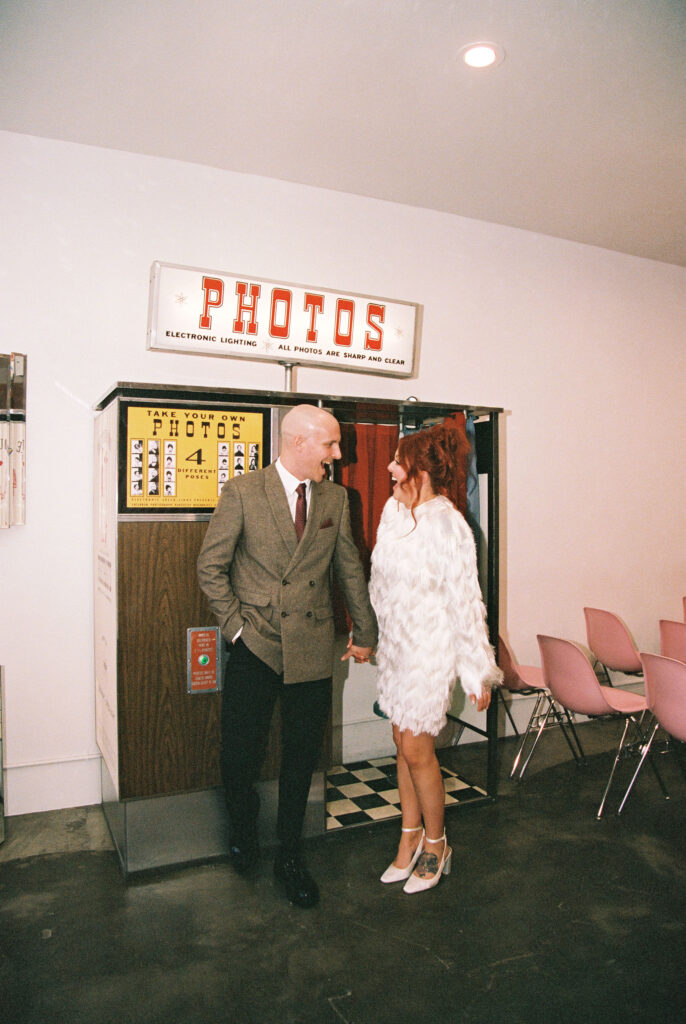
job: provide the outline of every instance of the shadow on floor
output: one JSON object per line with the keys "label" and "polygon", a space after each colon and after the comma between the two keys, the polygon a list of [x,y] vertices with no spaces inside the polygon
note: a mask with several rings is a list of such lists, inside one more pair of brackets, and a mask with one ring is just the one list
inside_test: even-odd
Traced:
{"label": "shadow on floor", "polygon": [[[95,839],[93,848],[8,859],[0,867],[0,982],[2,1024],[139,1024],[230,1022],[234,1024],[455,1024],[571,1024],[657,1021],[663,1024],[682,1022],[686,1009],[682,980],[686,943],[686,783],[673,754],[659,758],[672,799],[664,802],[650,773],[644,771],[621,819],[614,814],[621,784],[600,823],[594,817],[610,764],[612,739],[604,722],[580,726],[590,757],[586,768],[576,769],[557,730],[546,736],[521,786],[507,782],[513,742],[502,741],[502,790],[497,804],[452,810],[446,822],[454,853],[452,874],[431,892],[407,897],[400,886],[382,886],[377,879],[393,855],[398,823],[386,822],[311,840],[307,860],[323,891],[319,908],[307,911],[293,909],[275,888],[268,859],[252,879],[237,878],[227,864],[204,865],[125,884],[114,852]],[[468,773],[473,750],[461,747],[441,754],[447,764]]]}

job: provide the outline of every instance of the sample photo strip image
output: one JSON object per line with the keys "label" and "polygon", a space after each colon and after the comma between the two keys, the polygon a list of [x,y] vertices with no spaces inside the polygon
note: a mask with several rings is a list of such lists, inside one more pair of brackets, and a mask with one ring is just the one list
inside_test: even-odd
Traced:
{"label": "sample photo strip image", "polygon": [[131,439],[130,469],[130,491],[132,495],[141,495],[143,492],[143,441],[140,439]]}
{"label": "sample photo strip image", "polygon": [[228,442],[219,442],[217,446],[217,495],[219,496],[225,484],[229,478],[229,467],[230,447]]}
{"label": "sample photo strip image", "polygon": [[251,443],[249,446],[249,456],[248,471],[258,470],[259,466],[259,443]]}
{"label": "sample photo strip image", "polygon": [[245,444],[242,442],[238,442],[234,444],[233,461],[233,475],[235,476],[245,474]]}
{"label": "sample photo strip image", "polygon": [[160,490],[160,445],[159,441],[150,439],[147,445],[148,465],[147,491],[148,495],[158,495]]}
{"label": "sample photo strip image", "polygon": [[164,449],[162,473],[163,493],[166,496],[174,496],[176,493],[176,441],[164,441]]}

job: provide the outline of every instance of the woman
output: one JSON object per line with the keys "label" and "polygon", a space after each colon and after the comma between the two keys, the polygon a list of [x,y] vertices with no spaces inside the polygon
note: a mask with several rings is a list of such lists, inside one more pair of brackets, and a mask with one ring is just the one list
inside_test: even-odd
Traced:
{"label": "woman", "polygon": [[378,664],[378,706],[391,721],[397,752],[397,768],[402,817],[401,837],[396,858],[380,878],[382,882],[407,880],[403,891],[411,893],[431,888],[450,870],[452,853],[444,833],[444,787],[433,741],[444,726],[456,678],[479,712],[489,708],[491,687],[503,679],[488,640],[483,603],[478,581],[474,540],[466,521],[456,508],[457,468],[466,438],[440,425],[402,438],[389,468],[394,482],[393,491],[383,511],[372,556],[370,595],[379,623]]}

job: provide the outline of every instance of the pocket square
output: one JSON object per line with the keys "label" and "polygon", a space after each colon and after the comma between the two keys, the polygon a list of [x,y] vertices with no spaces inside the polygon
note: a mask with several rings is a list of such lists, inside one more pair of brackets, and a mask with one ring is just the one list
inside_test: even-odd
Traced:
{"label": "pocket square", "polygon": [[320,526],[319,529],[329,528],[333,526],[333,522],[331,518],[327,518]]}

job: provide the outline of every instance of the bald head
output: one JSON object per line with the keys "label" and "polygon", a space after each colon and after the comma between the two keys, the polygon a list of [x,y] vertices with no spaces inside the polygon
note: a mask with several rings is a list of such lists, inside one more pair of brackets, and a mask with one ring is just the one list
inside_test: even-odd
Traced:
{"label": "bald head", "polygon": [[293,407],[284,417],[281,426],[281,460],[286,469],[300,480],[310,479],[315,482],[321,481],[327,474],[326,466],[341,457],[340,446],[340,427],[335,417],[325,410],[316,406],[304,404]]}
{"label": "bald head", "polygon": [[332,429],[337,429],[339,425],[331,413],[317,406],[304,404],[292,407],[282,420],[281,429],[282,442],[286,444],[286,439],[290,440],[299,435],[305,437],[311,435],[317,428]]}

